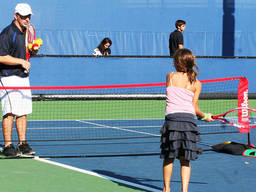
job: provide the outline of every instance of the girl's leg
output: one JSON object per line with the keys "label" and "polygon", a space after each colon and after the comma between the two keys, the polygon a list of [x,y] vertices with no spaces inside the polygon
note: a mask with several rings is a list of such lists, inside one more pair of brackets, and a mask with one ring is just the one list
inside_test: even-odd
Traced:
{"label": "girl's leg", "polygon": [[184,157],[180,157],[179,160],[180,160],[181,170],[181,174],[182,188],[182,192],[188,192],[188,187],[190,178],[191,170],[190,161],[184,159]]}
{"label": "girl's leg", "polygon": [[170,192],[170,182],[172,174],[173,167],[173,163],[174,159],[165,159],[163,162],[163,173],[164,185],[163,192]]}

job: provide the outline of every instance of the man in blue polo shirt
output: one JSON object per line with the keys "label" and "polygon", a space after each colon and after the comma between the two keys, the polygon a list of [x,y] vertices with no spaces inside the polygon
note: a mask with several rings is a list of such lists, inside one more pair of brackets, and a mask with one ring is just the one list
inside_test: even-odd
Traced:
{"label": "man in blue polo shirt", "polygon": [[[23,3],[19,3],[15,8],[14,19],[11,24],[4,29],[3,30],[0,35],[0,87],[26,87],[30,86],[29,79],[29,70],[31,65],[29,61],[26,61],[25,36],[25,32],[31,18],[32,12],[30,5]],[[18,154],[35,154],[35,153],[26,141],[27,118],[27,114],[32,113],[32,101],[31,90],[22,90],[16,89],[10,90],[0,89],[0,93],[2,106],[2,113],[3,117],[2,124],[4,138],[4,142],[3,154],[7,156],[15,156]],[[19,139],[19,142],[16,149],[12,143],[12,129],[15,118],[16,120],[16,127]]]}

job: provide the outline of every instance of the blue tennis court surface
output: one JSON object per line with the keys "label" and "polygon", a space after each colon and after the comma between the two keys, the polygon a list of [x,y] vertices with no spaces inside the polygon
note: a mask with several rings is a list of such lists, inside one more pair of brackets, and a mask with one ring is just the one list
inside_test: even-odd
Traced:
{"label": "blue tennis court surface", "polygon": [[[66,121],[28,121],[28,140],[32,140],[31,144],[33,148],[39,156],[77,156],[81,155],[96,156],[104,155],[102,157],[76,158],[51,158],[50,160],[87,170],[111,177],[152,188],[152,190],[161,191],[162,185],[162,161],[156,153],[160,153],[160,135],[159,131],[163,123],[163,119],[134,119],[129,120],[88,120]],[[214,151],[205,151],[197,160],[192,162],[192,172],[190,186],[190,191],[195,191],[199,192],[208,191],[224,191],[231,190],[235,192],[246,191],[255,191],[253,184],[256,174],[256,159],[213,152]],[[214,145],[226,141],[232,141],[244,143],[247,141],[247,134],[232,133],[226,134],[201,135],[201,142]],[[222,131],[234,131],[234,128],[216,122],[208,124],[200,122],[199,127],[202,133]],[[181,181],[179,171],[179,164],[176,159],[171,185],[174,191],[180,191]],[[156,155],[148,156],[131,156],[121,157],[125,154],[149,154],[153,153]],[[255,145],[255,129],[251,129],[251,142]],[[199,144],[199,148],[209,149],[208,146]],[[120,157],[104,157],[104,156],[113,155],[120,155]],[[47,141],[37,141],[39,140],[49,140]],[[14,130],[14,138],[16,134]]]}
{"label": "blue tennis court surface", "polygon": [[[200,156],[198,160],[192,162],[192,173],[189,188],[191,192],[203,192],[207,191],[212,192],[219,192],[232,191],[236,192],[247,191],[254,191],[256,187],[252,184],[255,182],[256,171],[255,164],[255,158],[247,158],[240,156],[235,156],[212,152],[208,152]],[[161,170],[162,162],[157,155],[150,157],[130,157],[108,158],[98,158],[52,159],[55,161],[95,172],[101,174],[147,186],[161,191],[163,181],[162,180],[162,168]],[[181,181],[179,172],[179,164],[177,160],[175,162],[173,174],[171,183],[172,191],[180,191]]]}
{"label": "blue tennis court surface", "polygon": [[[139,119],[134,120],[86,120],[64,121],[29,121],[27,131],[27,139],[39,156],[80,156],[87,155],[91,156],[96,155],[116,155],[129,154],[154,153],[159,152],[159,131],[163,121],[162,119]],[[14,129],[13,132],[14,140],[17,139],[16,132]]]}
{"label": "blue tennis court surface", "polygon": [[[126,120],[99,120],[49,121],[28,121],[27,138],[39,156],[60,156],[107,155],[136,154],[142,154],[159,153],[160,139],[160,129],[164,121],[163,119],[130,119]],[[201,133],[206,135],[202,135],[202,143],[204,142],[213,145],[227,140],[231,137],[239,142],[246,143],[247,139],[247,135],[230,133],[226,134],[207,134],[212,132],[214,133],[238,131],[233,127],[221,124],[216,121],[212,123],[206,123],[198,120],[198,126]],[[13,129],[14,140],[17,140],[16,131]]]}
{"label": "blue tennis court surface", "polygon": [[[199,156],[199,157],[196,161],[192,161],[192,172],[189,189],[193,192],[203,192],[207,191],[212,192],[219,192],[232,191],[236,192],[247,191],[255,191],[255,187],[254,185],[256,173],[256,158],[248,158],[241,156],[236,156],[227,154],[217,153],[212,151],[208,151]],[[150,156],[146,157],[138,156],[136,157],[126,157],[104,158],[94,158],[52,159],[55,161],[95,172],[101,174],[120,179],[149,187],[155,190],[161,191],[162,187],[162,160],[157,156]],[[234,141],[245,140],[246,135],[234,134],[228,134],[224,135],[212,135],[202,136],[202,141],[214,144],[228,140]],[[176,159],[171,183],[172,191],[180,191],[181,181],[178,161]],[[252,135],[255,135],[255,130],[252,130]],[[254,136],[252,142],[255,143],[255,139]]]}

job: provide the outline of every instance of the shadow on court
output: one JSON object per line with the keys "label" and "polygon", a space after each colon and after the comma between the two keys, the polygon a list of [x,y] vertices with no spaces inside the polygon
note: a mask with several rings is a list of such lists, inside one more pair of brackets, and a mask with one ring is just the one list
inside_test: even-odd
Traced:
{"label": "shadow on court", "polygon": [[115,172],[103,170],[92,170],[92,171],[100,174],[103,175],[111,177],[120,179],[122,180],[131,182],[137,184],[143,185],[148,187],[157,189],[161,190],[161,188],[150,184],[150,183],[155,182],[161,182],[161,180],[155,179],[157,180],[141,177],[142,178],[128,176],[119,174],[116,174]]}

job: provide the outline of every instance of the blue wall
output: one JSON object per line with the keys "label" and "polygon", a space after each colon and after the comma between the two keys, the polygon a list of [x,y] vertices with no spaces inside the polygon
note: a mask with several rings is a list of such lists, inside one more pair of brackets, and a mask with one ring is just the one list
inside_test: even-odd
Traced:
{"label": "blue wall", "polygon": [[[43,37],[44,43],[39,54],[81,54],[90,55],[103,37],[108,36],[113,40],[112,51],[113,55],[168,55],[168,40],[170,32],[174,30],[174,22],[178,19],[183,19],[187,21],[187,27],[184,33],[185,42],[184,46],[190,48],[196,55],[209,56],[233,55],[238,56],[256,56],[256,25],[254,25],[256,2],[255,0],[180,0],[91,0],[76,0],[72,3],[68,0],[26,0],[31,4],[34,14],[31,21],[36,27],[38,37]],[[32,58],[31,81],[33,85],[83,85],[104,84],[143,83],[164,82],[166,73],[171,70],[171,61],[167,59],[101,58]],[[250,92],[256,92],[255,81],[255,59],[196,59],[201,69],[199,79],[205,79],[234,76],[246,76],[250,80]],[[16,0],[1,1],[0,22],[1,30],[12,21]]]}
{"label": "blue wall", "polygon": [[[256,4],[256,0],[220,0],[216,1],[196,0],[115,0],[108,1],[104,0],[76,0],[72,3],[68,0],[45,0],[43,1],[31,0],[26,1],[31,4],[34,14],[32,20],[37,30],[37,36],[43,38],[44,44],[40,53],[43,54],[81,54],[90,55],[93,50],[104,37],[109,36],[113,41],[112,51],[113,55],[168,55],[168,40],[170,32],[174,30],[174,22],[178,19],[183,19],[187,21],[187,28],[184,33],[185,47],[192,49],[196,55],[207,56],[219,56],[224,55],[233,56],[256,56],[255,42],[256,26],[253,25],[256,14],[255,10]],[[16,0],[1,1],[0,24],[2,30],[6,25],[10,23],[13,15],[13,10],[17,2]]]}
{"label": "blue wall", "polygon": [[[49,58],[43,57],[41,58],[32,58],[31,61],[32,65],[31,72],[31,85],[36,86],[69,86],[76,85],[74,86],[89,85],[104,85],[127,84],[154,83],[158,83],[165,82],[165,78],[167,73],[174,70],[171,58]],[[249,82],[249,92],[253,92],[256,93],[255,78],[255,59],[203,59],[197,58],[196,61],[200,69],[198,77],[200,79],[210,79],[239,76],[244,76],[248,78]]]}

